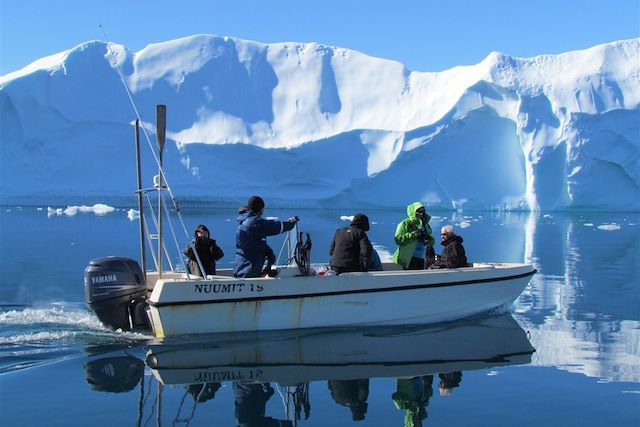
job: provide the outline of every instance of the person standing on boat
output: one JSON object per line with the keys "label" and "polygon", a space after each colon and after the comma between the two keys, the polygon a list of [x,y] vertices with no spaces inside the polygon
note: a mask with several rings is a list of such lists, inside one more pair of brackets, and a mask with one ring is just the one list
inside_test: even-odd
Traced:
{"label": "person standing on boat", "polygon": [[216,275],[216,261],[220,260],[224,255],[223,251],[217,244],[215,240],[211,239],[209,230],[205,225],[201,224],[196,227],[194,234],[194,241],[187,246],[183,253],[189,258],[188,267],[190,273],[199,276],[203,276],[200,270],[197,259],[194,252],[194,247],[205,271],[206,275]]}
{"label": "person standing on boat", "polygon": [[441,228],[441,243],[444,247],[441,256],[433,264],[430,268],[435,269],[458,268],[467,266],[467,260],[465,250],[462,244],[463,240],[461,236],[456,235],[453,226],[449,225],[446,225]]}
{"label": "person standing on boat", "polygon": [[275,262],[275,256],[272,250],[267,244],[266,237],[275,235],[292,230],[298,220],[297,216],[283,222],[261,218],[266,204],[260,196],[251,196],[246,205],[240,208],[238,218],[238,227],[236,233],[236,254],[234,262],[234,276],[241,278],[262,277],[265,258],[270,264]]}
{"label": "person standing on boat", "polygon": [[394,237],[394,239],[398,247],[393,255],[392,261],[400,265],[407,270],[417,270],[427,268],[431,265],[435,257],[435,253],[433,246],[435,242],[429,222],[431,218],[426,212],[425,206],[420,202],[415,202],[407,205],[407,213],[408,217],[398,224]]}
{"label": "person standing on boat", "polygon": [[369,264],[373,248],[368,238],[366,233],[370,228],[368,217],[362,213],[358,213],[354,217],[350,225],[337,230],[331,243],[329,253],[331,257],[330,264],[332,269],[338,274],[348,272],[368,271]]}

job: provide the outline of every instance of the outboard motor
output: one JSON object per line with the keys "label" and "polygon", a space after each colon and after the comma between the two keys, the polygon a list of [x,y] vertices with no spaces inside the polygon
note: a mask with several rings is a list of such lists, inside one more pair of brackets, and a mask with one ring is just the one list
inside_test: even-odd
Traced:
{"label": "outboard motor", "polygon": [[122,257],[105,257],[92,260],[86,268],[84,274],[85,300],[88,305],[102,322],[116,329],[128,330],[136,328],[151,328],[146,314],[146,305],[147,291],[143,271],[135,260]]}

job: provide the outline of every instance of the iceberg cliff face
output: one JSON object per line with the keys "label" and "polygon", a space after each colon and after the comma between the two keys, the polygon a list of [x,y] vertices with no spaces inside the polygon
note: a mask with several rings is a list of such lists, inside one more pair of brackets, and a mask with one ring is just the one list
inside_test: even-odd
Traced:
{"label": "iceberg cliff face", "polygon": [[[21,70],[0,77],[0,202],[25,203],[75,196],[85,202],[133,197],[135,178],[132,122],[136,117],[114,64],[118,67],[153,140],[156,103],[168,105],[167,151],[164,162],[172,189],[180,199],[239,203],[256,192],[277,205],[340,207],[397,207],[420,199],[432,208],[561,210],[570,209],[640,210],[640,39],[616,42],[561,55],[515,58],[494,52],[478,65],[458,67],[438,73],[410,72],[402,64],[339,48],[299,43],[266,44],[204,34],[153,45],[133,54],[122,45],[88,42],[68,51],[42,59]],[[155,167],[149,157],[143,161],[146,172]]]}

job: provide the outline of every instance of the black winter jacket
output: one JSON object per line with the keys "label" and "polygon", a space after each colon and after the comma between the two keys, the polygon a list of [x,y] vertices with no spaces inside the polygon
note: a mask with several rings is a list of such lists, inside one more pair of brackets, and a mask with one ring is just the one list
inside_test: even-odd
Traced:
{"label": "black winter jacket", "polygon": [[[224,254],[221,248],[217,244],[215,240],[208,238],[197,238],[195,241],[195,247],[198,255],[207,275],[216,275],[216,261],[222,258]],[[189,259],[189,272],[194,275],[203,276],[200,271],[197,261],[192,248],[193,243],[184,248],[184,253]]]}
{"label": "black winter jacket", "polygon": [[366,234],[366,232],[354,225],[338,229],[335,233],[333,240],[331,244],[329,253],[331,257],[330,263],[332,268],[336,271],[341,272],[348,272],[367,271],[367,268],[372,250],[372,246]]}
{"label": "black winter jacket", "polygon": [[441,257],[430,267],[433,268],[456,268],[465,267],[467,264],[467,260],[465,250],[462,244],[463,238],[457,235],[453,235],[441,243],[444,247]]}

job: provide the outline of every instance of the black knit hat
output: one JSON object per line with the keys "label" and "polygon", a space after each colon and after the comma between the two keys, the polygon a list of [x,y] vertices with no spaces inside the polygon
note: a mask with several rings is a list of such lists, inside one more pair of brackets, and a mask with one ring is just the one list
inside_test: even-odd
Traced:
{"label": "black knit hat", "polygon": [[351,225],[353,225],[364,231],[369,231],[370,227],[368,218],[365,214],[359,213],[355,215],[353,221],[352,219]]}
{"label": "black knit hat", "polygon": [[258,196],[251,196],[248,201],[246,205],[247,208],[252,211],[256,213],[259,213],[265,206],[265,204],[262,198]]}

